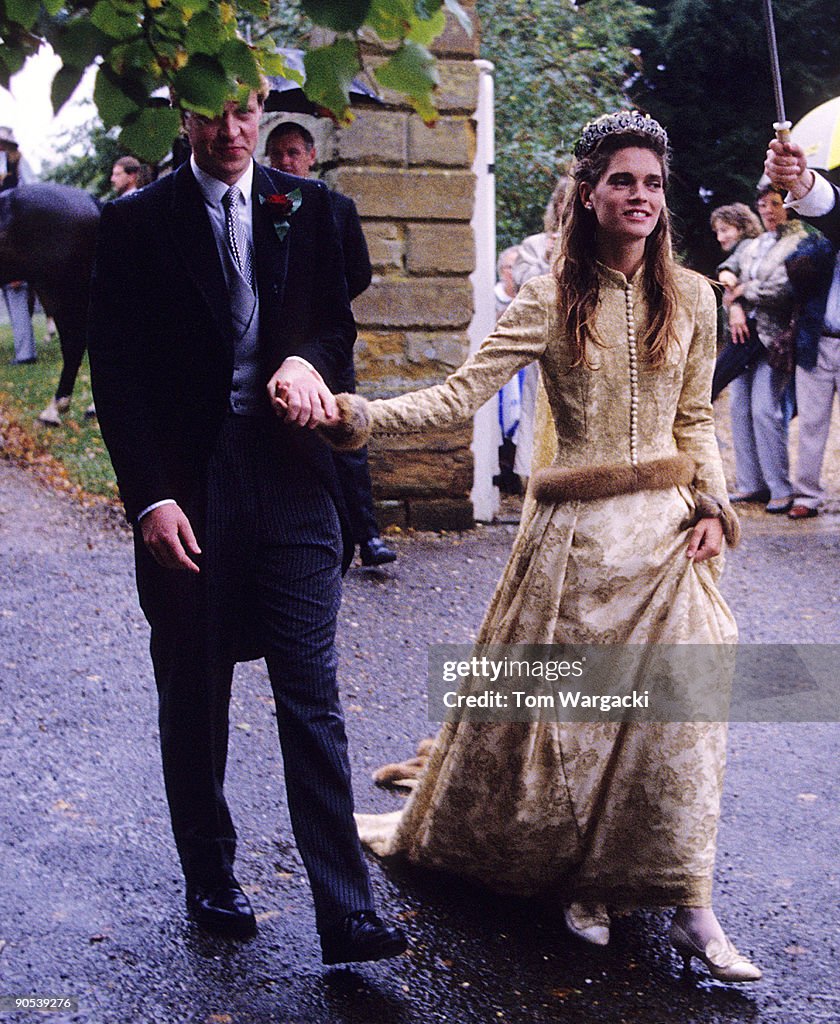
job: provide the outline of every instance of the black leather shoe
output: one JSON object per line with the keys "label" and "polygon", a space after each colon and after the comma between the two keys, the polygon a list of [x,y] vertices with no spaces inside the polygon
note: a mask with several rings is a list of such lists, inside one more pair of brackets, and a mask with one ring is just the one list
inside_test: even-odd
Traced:
{"label": "black leather shoe", "polygon": [[770,500],[770,494],[769,490],[763,489],[752,492],[737,492],[729,495],[729,500],[731,504],[742,503],[765,503]]}
{"label": "black leather shoe", "polygon": [[253,937],[256,933],[256,920],[248,898],[234,880],[219,887],[214,888],[198,886],[187,886],[186,903],[188,915],[199,927],[215,934],[233,938],[245,939]]}
{"label": "black leather shoe", "polygon": [[780,515],[781,514],[788,514],[794,505],[794,500],[791,496],[784,498],[780,498],[772,499],[766,504],[765,509],[767,513]]}
{"label": "black leather shoe", "polygon": [[361,561],[363,566],[377,566],[393,562],[397,559],[397,552],[387,546],[380,537],[373,537],[359,545]]}
{"label": "black leather shoe", "polygon": [[337,927],[321,936],[322,960],[325,965],[378,960],[397,956],[407,951],[407,938],[400,928],[384,924],[372,910],[361,910],[346,915]]}

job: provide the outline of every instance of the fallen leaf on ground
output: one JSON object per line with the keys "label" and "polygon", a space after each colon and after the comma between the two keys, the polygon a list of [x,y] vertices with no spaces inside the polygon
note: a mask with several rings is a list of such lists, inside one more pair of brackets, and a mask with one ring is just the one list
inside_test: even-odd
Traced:
{"label": "fallen leaf on ground", "polygon": [[269,910],[262,912],[256,913],[255,916],[256,921],[261,923],[272,919],[281,917],[282,915],[279,910]]}

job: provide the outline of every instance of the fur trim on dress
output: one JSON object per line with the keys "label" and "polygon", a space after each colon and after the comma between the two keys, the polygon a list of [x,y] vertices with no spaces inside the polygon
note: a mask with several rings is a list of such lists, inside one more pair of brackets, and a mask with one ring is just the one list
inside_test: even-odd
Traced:
{"label": "fur trim on dress", "polygon": [[386,764],[376,770],[372,776],[374,782],[379,786],[409,789],[416,788],[419,779],[425,771],[434,745],[434,738],[424,738],[417,746],[416,756],[403,762]]}
{"label": "fur trim on dress", "polygon": [[340,420],[334,425],[320,425],[317,429],[322,438],[333,448],[339,451],[357,450],[367,444],[371,435],[371,419],[366,398],[354,394],[342,393],[335,396]]}
{"label": "fur trim on dress", "polygon": [[674,486],[691,484],[695,471],[694,461],[684,453],[645,462],[635,465],[599,465],[581,468],[548,467],[538,470],[532,477],[531,490],[534,498],[540,502],[550,503],[580,500],[593,500],[646,490],[664,490]]}

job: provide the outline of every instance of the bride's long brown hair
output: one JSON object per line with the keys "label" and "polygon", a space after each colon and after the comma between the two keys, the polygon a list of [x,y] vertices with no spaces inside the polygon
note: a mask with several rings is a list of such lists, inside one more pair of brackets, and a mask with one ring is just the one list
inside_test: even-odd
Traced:
{"label": "bride's long brown hair", "polygon": [[[667,186],[668,168],[667,145],[663,140],[646,133],[629,130],[606,135],[584,156],[578,157],[573,164],[561,220],[560,243],[553,270],[558,287],[558,308],[560,323],[570,343],[573,355],[573,365],[591,365],[587,357],[587,343],[599,344],[592,329],[599,296],[599,280],[597,266],[597,220],[594,212],[585,208],[580,196],[580,184],[585,183],[594,188],[606,172],[611,159],[616,152],[630,147],[650,149],[658,158],[662,169],[663,187]],[[651,315],[639,338],[640,350],[651,366],[658,367],[664,363],[668,346],[673,336],[673,326],[677,311],[677,295],[668,208],[663,206],[657,225],[645,241],[643,272],[643,289]]]}

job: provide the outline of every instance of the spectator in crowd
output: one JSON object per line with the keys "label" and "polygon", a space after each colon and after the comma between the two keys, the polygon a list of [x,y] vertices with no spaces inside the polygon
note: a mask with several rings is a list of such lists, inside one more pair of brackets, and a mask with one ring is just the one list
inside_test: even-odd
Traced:
{"label": "spectator in crowd", "polygon": [[141,187],[138,180],[141,172],[141,163],[132,156],[124,156],[117,159],[113,164],[110,182],[115,195],[119,197],[130,193]]}
{"label": "spectator in crowd", "polygon": [[[14,353],[12,364],[22,365],[35,363],[37,359],[35,341],[31,318],[32,306],[28,284],[23,281],[13,281],[3,284],[3,291],[13,335]],[[36,178],[20,150],[12,129],[6,126],[0,126],[0,191],[35,182]]]}
{"label": "spectator in crowd", "polygon": [[751,337],[743,320],[736,310],[736,324],[734,333],[730,321],[729,313],[733,300],[733,294],[739,283],[742,259],[749,250],[751,241],[762,233],[761,221],[746,204],[738,203],[718,208],[711,213],[710,224],[727,256],[717,269],[718,280],[724,288],[723,305],[725,328],[724,332],[725,344],[718,356],[712,388],[712,401],[716,400],[722,390],[737,376],[756,361],[764,349],[756,334]]}
{"label": "spectator in crowd", "polygon": [[549,273],[554,247],[556,240],[568,179],[566,175],[562,175],[556,183],[544,213],[543,219],[544,231],[527,237],[518,246],[518,253],[513,272],[514,280],[517,290],[534,277]]}
{"label": "spectator in crowd", "polygon": [[736,255],[745,248],[749,239],[757,237],[762,231],[762,226],[758,217],[748,205],[740,202],[717,207],[710,216],[710,225],[722,250],[727,254],[727,259]]}
{"label": "spectator in crowd", "polygon": [[784,406],[790,375],[771,364],[770,349],[790,327],[794,298],[784,261],[794,250],[806,232],[797,219],[790,219],[781,193],[770,184],[759,187],[757,205],[765,232],[749,242],[740,256],[738,282],[732,289],[729,316],[732,339],[747,338],[755,353],[755,359],[731,383],[731,417],[737,481],[732,500],[738,502],[766,502],[767,513],[786,514],[793,505],[793,489],[789,474],[788,443],[788,419]]}
{"label": "spectator in crowd", "polygon": [[[378,566],[396,561],[397,553],[382,540],[374,511],[367,447],[357,451],[333,453],[343,496],[348,509],[354,541],[358,545],[362,566]],[[346,281],[350,300],[354,299],[369,286],[372,274],[368,251],[357,210],[352,198],[331,190],[330,200],[343,251]],[[267,136],[265,154],[271,167],[304,178],[309,177],[317,163],[317,152],[313,136],[302,124],[288,121],[276,125]],[[352,358],[338,386],[341,391],[354,392],[356,383]]]}
{"label": "spectator in crowd", "polygon": [[499,255],[497,262],[497,283],[494,290],[496,305],[496,319],[498,319],[515,296],[518,290],[513,277],[513,270],[519,254],[519,246],[514,245],[507,248]]}
{"label": "spectator in crowd", "polygon": [[840,190],[825,178],[807,167],[804,152],[795,144],[782,144],[775,140],[769,148],[765,169],[769,178],[786,192],[791,207],[825,233],[826,238],[805,238],[787,262],[788,273],[797,296],[803,303],[796,337],[796,394],[800,420],[797,473],[794,483],[795,501],[787,515],[796,520],[815,516],[824,493],[820,480],[835,393],[840,394],[840,224]]}
{"label": "spectator in crowd", "polygon": [[[499,447],[499,461],[500,473],[492,480],[503,492],[517,494],[522,491],[522,482],[514,469],[521,419],[522,390],[526,371],[522,370],[507,382],[498,393],[501,443]],[[497,281],[494,291],[497,321],[515,296],[518,290],[513,277],[513,269],[519,253],[519,246],[510,246],[500,254],[497,261]]]}
{"label": "spectator in crowd", "polygon": [[724,289],[724,307],[727,341],[729,336],[728,311],[732,301],[732,292],[739,282],[740,262],[741,258],[749,246],[750,240],[759,236],[762,232],[762,225],[756,214],[745,203],[736,203],[718,207],[710,214],[710,225],[726,257],[717,269],[717,276]]}

